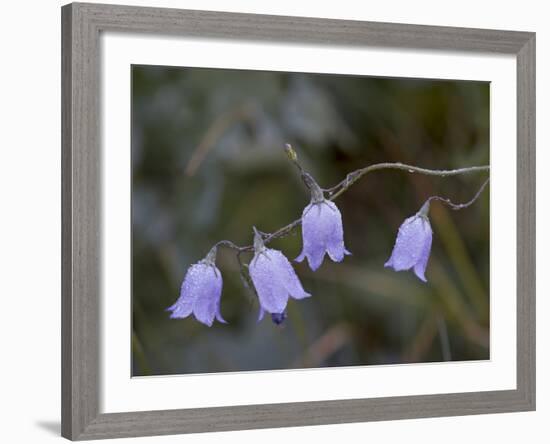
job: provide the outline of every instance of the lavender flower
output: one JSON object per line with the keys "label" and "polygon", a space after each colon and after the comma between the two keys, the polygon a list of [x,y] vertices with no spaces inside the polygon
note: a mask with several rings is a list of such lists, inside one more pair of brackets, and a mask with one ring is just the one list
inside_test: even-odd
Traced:
{"label": "lavender flower", "polygon": [[432,231],[428,217],[429,207],[429,199],[415,215],[406,219],[400,227],[392,254],[389,260],[385,263],[384,267],[391,267],[396,271],[408,270],[414,267],[414,272],[419,279],[426,283],[425,272],[430,253],[432,241]]}
{"label": "lavender flower", "polygon": [[260,305],[259,320],[263,318],[264,312],[280,315],[285,311],[289,296],[295,299],[302,299],[310,296],[310,293],[305,292],[294,270],[286,257],[280,251],[272,249],[266,248],[260,233],[254,228],[255,233],[254,242],[254,246],[255,254],[249,266],[250,275],[258,296]]}
{"label": "lavender flower", "polygon": [[324,258],[326,252],[334,262],[341,262],[345,255],[352,254],[344,247],[342,220],[340,211],[334,203],[324,198],[323,192],[310,175],[303,177],[310,188],[312,195],[311,203],[305,207],[302,216],[302,226],[303,248],[301,253],[295,260],[301,262],[307,257],[310,268],[314,271],[320,267]]}
{"label": "lavender flower", "polygon": [[220,303],[222,287],[222,279],[220,271],[215,265],[216,251],[216,247],[213,247],[206,257],[198,263],[191,266],[188,270],[181,286],[180,296],[174,304],[166,310],[171,312],[170,318],[185,318],[193,313],[196,319],[202,323],[210,327],[215,319],[222,323],[226,323],[220,312]]}

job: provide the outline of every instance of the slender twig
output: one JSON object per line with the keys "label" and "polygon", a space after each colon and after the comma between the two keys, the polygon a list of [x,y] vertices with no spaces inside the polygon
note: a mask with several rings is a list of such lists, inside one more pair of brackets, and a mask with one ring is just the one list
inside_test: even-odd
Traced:
{"label": "slender twig", "polygon": [[[418,173],[431,176],[445,177],[463,174],[488,171],[490,170],[490,166],[477,166],[448,170],[434,170],[401,163],[377,163],[352,172],[347,175],[345,179],[335,186],[330,189],[333,193],[329,199],[334,200],[346,191],[349,187],[366,174],[376,170],[389,169],[405,170],[411,173]],[[337,192],[333,192],[339,188],[340,188]]]}
{"label": "slender twig", "polygon": [[[410,173],[417,173],[431,176],[446,177],[477,172],[488,172],[491,166],[475,166],[449,170],[434,170],[401,163],[386,163],[388,162],[370,165],[352,172],[348,174],[343,180],[333,187],[323,190],[329,193],[329,200],[334,201],[349,189],[354,183],[367,174],[374,171],[387,169],[404,170]],[[286,236],[301,224],[301,217],[274,232],[269,234],[261,232],[262,236],[265,236],[264,243],[267,244],[273,240]],[[437,200],[442,202],[456,210],[468,207],[476,201],[479,197],[488,183],[489,179],[487,179],[471,201],[461,204],[454,204],[450,199],[437,196],[431,196],[427,201]],[[286,144],[285,150],[289,158],[299,171],[307,187],[311,190],[311,177],[303,168],[299,162],[295,152],[289,144]],[[237,250],[239,254],[245,252],[254,252],[254,245],[239,246],[228,240],[221,240],[216,245],[228,247]]]}
{"label": "slender twig", "polygon": [[428,201],[436,200],[442,202],[454,210],[459,210],[470,206],[478,199],[489,182],[490,178],[487,178],[481,186],[477,192],[471,200],[467,202],[459,204],[453,203],[449,198],[445,198],[438,196],[432,196],[428,198]]}
{"label": "slender twig", "polygon": [[243,249],[243,247],[240,247],[231,241],[227,240],[220,240],[222,241],[218,241],[214,246],[225,246],[230,248],[235,249],[239,251]]}

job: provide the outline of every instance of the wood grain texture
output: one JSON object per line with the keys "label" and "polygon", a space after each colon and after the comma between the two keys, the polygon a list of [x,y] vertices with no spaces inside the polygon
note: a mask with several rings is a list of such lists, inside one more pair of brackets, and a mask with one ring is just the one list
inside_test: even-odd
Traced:
{"label": "wood grain texture", "polygon": [[222,431],[332,424],[431,417],[524,411],[533,409],[527,402],[520,402],[516,389],[508,391],[395,397],[333,401],[305,402],[248,406],[241,406],[157,411],[102,414],[78,439],[94,439]]}
{"label": "wood grain texture", "polygon": [[72,230],[73,226],[72,219],[72,156],[71,152],[72,138],[72,123],[71,118],[72,112],[72,78],[71,74],[72,60],[72,23],[71,8],[67,7],[62,10],[62,110],[61,128],[62,136],[62,187],[61,192],[62,196],[62,231],[61,235],[62,251],[62,293],[61,314],[62,324],[61,328],[62,350],[61,376],[62,382],[62,406],[62,436],[72,436],[72,425],[71,414],[73,403],[72,389],[73,385],[72,370],[72,290]]}
{"label": "wood grain texture", "polygon": [[100,158],[99,135],[99,83],[98,34],[85,11],[78,7],[69,5],[62,8],[62,73],[62,96],[63,106],[62,129],[62,223],[63,227],[62,236],[62,375],[62,435],[76,439],[98,416],[99,368],[99,335],[100,265],[99,260],[101,240],[100,235]]}
{"label": "wood grain texture", "polygon": [[[91,439],[324,424],[533,410],[535,406],[535,37],[533,33],[305,18],[77,3],[62,7],[62,435],[70,439]],[[518,233],[517,282],[517,390],[260,405],[105,414],[99,412],[100,258],[101,159],[100,155],[99,100],[99,33],[103,31],[162,34],[230,39],[291,42],[346,46],[368,46],[513,54],[517,56],[518,101],[517,106],[518,179],[517,212]]]}
{"label": "wood grain texture", "polygon": [[445,27],[418,25],[407,25],[388,23],[251,14],[158,8],[92,4],[77,4],[101,29],[121,32],[154,33],[160,35],[183,35],[230,39],[292,42],[348,46],[370,46],[404,48],[411,48],[508,53],[517,53],[528,38],[529,33],[521,32],[452,27]]}
{"label": "wood grain texture", "polygon": [[536,207],[536,181],[535,112],[536,104],[535,35],[533,34],[518,53],[517,58],[517,256],[517,357],[518,389],[535,410],[536,352],[535,328],[536,318],[535,314],[536,302]]}

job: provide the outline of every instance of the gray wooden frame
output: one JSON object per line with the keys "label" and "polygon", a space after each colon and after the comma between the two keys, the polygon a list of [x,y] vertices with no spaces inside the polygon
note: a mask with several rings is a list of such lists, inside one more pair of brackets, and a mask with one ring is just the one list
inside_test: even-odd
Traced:
{"label": "gray wooden frame", "polygon": [[[535,33],[275,16],[75,3],[62,7],[62,435],[70,439],[91,439],[354,422],[534,410],[535,406]],[[101,414],[99,407],[100,261],[101,232],[100,227],[100,58],[99,35],[104,31],[164,34],[252,40],[295,42],[345,46],[368,46],[446,50],[510,54],[517,57],[517,384],[515,390],[277,404]]]}

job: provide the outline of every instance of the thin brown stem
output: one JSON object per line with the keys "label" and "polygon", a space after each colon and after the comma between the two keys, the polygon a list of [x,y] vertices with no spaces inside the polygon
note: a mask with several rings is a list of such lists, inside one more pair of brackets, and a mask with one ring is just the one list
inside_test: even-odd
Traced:
{"label": "thin brown stem", "polygon": [[445,204],[454,210],[458,210],[466,208],[472,205],[480,196],[489,182],[490,178],[487,178],[481,186],[477,192],[472,199],[467,202],[458,204],[452,202],[449,198],[445,198],[438,196],[432,196],[426,201],[430,201],[434,200],[439,201]]}

